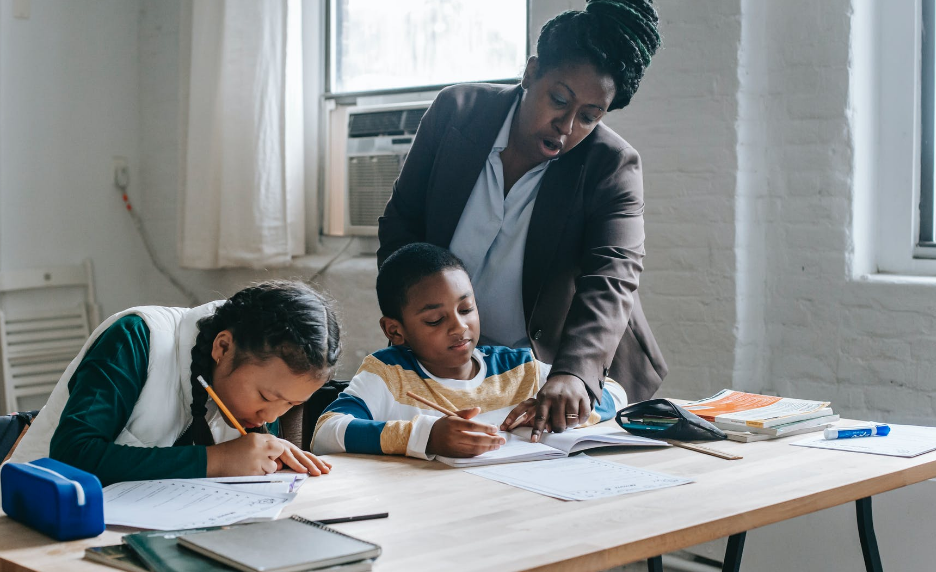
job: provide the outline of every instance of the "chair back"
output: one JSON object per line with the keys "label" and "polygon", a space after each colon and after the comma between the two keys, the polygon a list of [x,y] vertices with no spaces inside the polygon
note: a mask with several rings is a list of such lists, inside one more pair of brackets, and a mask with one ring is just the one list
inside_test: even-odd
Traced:
{"label": "chair back", "polygon": [[283,437],[307,452],[310,448],[315,426],[322,413],[338,396],[349,385],[350,381],[340,380],[331,380],[313,394],[305,404],[293,408],[279,419]]}
{"label": "chair back", "polygon": [[[99,322],[99,310],[94,297],[93,274],[90,259],[79,265],[4,272],[0,273],[0,296],[3,303],[0,307],[0,368],[3,384],[3,411],[15,411],[24,408],[23,400],[28,398],[30,406],[41,405]],[[84,288],[83,300],[74,305],[60,302],[60,288]],[[12,294],[21,295],[20,300],[13,300]]]}

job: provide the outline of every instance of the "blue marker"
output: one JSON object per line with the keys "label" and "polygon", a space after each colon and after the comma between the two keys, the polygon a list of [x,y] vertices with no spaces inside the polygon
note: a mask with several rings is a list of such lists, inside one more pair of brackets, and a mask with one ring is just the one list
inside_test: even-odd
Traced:
{"label": "blue marker", "polygon": [[875,424],[872,426],[858,427],[826,428],[824,431],[824,438],[827,440],[853,438],[875,436],[888,436],[890,429],[889,425],[884,424]]}

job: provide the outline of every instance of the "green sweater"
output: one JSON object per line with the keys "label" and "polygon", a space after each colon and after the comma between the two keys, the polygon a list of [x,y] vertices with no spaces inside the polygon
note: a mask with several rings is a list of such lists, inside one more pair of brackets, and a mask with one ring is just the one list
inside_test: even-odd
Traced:
{"label": "green sweater", "polygon": [[[205,446],[139,447],[114,444],[115,440],[126,425],[146,382],[149,350],[149,330],[141,316],[129,315],[121,318],[104,331],[91,346],[68,383],[70,394],[50,444],[50,457],[95,474],[104,486],[122,481],[180,478],[202,478],[206,476],[207,454]],[[275,434],[278,429],[276,422],[268,428]]]}

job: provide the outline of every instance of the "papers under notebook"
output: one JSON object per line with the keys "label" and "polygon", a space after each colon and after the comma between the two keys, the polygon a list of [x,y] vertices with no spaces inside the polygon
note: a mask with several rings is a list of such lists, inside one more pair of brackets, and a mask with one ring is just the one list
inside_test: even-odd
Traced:
{"label": "papers under notebook", "polygon": [[259,518],[272,519],[295,497],[295,493],[258,492],[246,489],[247,485],[239,486],[216,483],[200,479],[167,479],[148,481],[134,481],[112,484],[104,489],[104,509],[105,523],[109,525],[121,525],[147,529],[168,530],[225,525]]}
{"label": "papers under notebook", "polygon": [[511,433],[499,432],[506,440],[506,444],[495,450],[471,458],[456,458],[437,456],[437,460],[454,467],[467,467],[562,458],[576,452],[599,447],[621,446],[668,447],[668,443],[652,439],[635,436],[616,428],[596,426],[569,430],[562,433],[543,433],[539,443],[530,442],[532,429],[528,427],[519,428]]}

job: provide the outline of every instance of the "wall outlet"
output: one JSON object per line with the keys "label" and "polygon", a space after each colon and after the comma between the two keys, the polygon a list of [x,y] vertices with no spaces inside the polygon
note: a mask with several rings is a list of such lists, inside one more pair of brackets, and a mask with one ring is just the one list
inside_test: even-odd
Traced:
{"label": "wall outlet", "polygon": [[112,165],[113,183],[117,190],[121,192],[125,192],[129,185],[129,167],[128,158],[121,156],[114,156]]}
{"label": "wall outlet", "polygon": [[31,0],[13,0],[12,4],[13,12],[13,17],[17,19],[29,19],[31,14]]}

